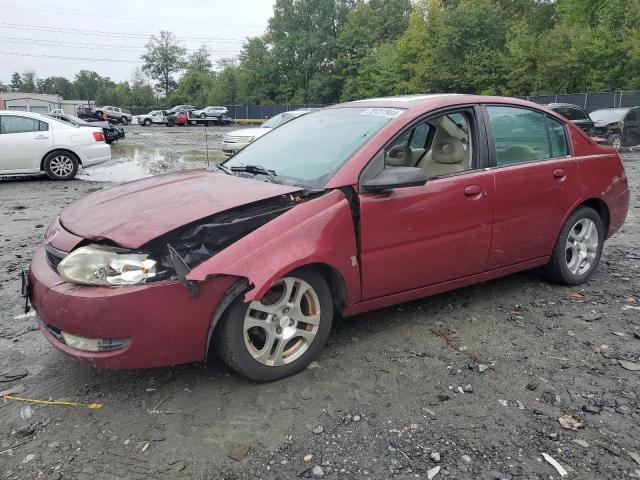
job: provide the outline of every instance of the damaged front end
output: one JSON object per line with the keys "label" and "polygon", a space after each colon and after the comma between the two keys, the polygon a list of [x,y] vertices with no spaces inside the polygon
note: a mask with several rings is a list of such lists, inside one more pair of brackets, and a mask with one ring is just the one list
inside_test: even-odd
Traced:
{"label": "damaged front end", "polygon": [[189,290],[192,297],[196,297],[199,291],[197,282],[185,280],[187,275],[195,266],[210,258],[236,241],[289,210],[302,200],[300,196],[284,195],[233,209],[201,220],[175,230],[148,243],[143,248],[158,260],[158,271],[162,273],[156,279],[166,279],[175,278],[182,282]]}

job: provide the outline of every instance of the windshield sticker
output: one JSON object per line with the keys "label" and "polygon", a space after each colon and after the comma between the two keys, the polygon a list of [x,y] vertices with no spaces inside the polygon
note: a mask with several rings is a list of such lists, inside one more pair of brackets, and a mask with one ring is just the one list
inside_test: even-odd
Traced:
{"label": "windshield sticker", "polygon": [[387,108],[370,108],[361,113],[361,115],[380,116],[388,118],[396,118],[402,114],[403,110],[399,109]]}

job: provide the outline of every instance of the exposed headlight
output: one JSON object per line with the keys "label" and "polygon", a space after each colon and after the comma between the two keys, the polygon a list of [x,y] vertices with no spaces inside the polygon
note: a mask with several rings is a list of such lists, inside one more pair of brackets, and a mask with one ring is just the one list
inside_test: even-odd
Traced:
{"label": "exposed headlight", "polygon": [[67,282],[80,284],[109,286],[126,285],[136,285],[156,276],[156,261],[149,258],[148,254],[131,252],[125,249],[94,245],[79,248],[68,255],[60,262],[57,268],[59,274]]}
{"label": "exposed headlight", "polygon": [[239,143],[250,143],[254,141],[255,140],[255,136],[250,136],[252,137],[241,137],[241,140],[243,140]]}

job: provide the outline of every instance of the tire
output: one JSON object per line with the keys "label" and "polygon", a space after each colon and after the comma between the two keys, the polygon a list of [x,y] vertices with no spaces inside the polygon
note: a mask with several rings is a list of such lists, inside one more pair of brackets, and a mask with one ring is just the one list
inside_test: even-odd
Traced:
{"label": "tire", "polygon": [[200,117],[201,119],[205,119],[206,118],[206,114],[202,113],[201,112]]}
{"label": "tire", "polygon": [[[324,277],[313,268],[303,268],[292,272],[276,282],[260,301],[255,301],[248,304],[243,302],[243,293],[237,297],[222,317],[214,335],[214,349],[227,366],[245,378],[257,382],[268,382],[278,380],[295,374],[303,370],[321,351],[329,335],[333,318],[333,303],[330,289]],[[297,309],[294,302],[287,303],[286,297],[291,298],[291,294],[302,289],[303,293]],[[306,319],[313,320],[313,324],[303,321]],[[269,314],[265,311],[270,310],[276,314]],[[303,336],[295,335],[302,332]]]}
{"label": "tire", "polygon": [[617,150],[618,152],[623,145],[623,140],[621,135],[619,134],[610,134],[607,139],[607,143],[612,146]]}
{"label": "tire", "polygon": [[73,179],[77,173],[79,164],[77,157],[72,153],[65,151],[58,150],[50,153],[44,158],[43,164],[44,170],[48,177],[53,180],[60,180],[65,181]]}
{"label": "tire", "polygon": [[209,120],[208,119],[205,123],[206,126],[209,127],[214,125],[214,122],[213,122]]}
{"label": "tire", "polygon": [[[603,221],[597,212],[589,207],[584,206],[578,208],[567,220],[559,236],[549,262],[544,268],[544,273],[547,278],[558,283],[568,285],[577,285],[585,282],[592,274],[599,262],[603,248],[605,235]],[[588,237],[583,236],[589,231],[593,232]],[[582,255],[587,256],[581,260]]]}
{"label": "tire", "polygon": [[167,120],[167,127],[174,127],[176,123],[174,119],[171,119]]}
{"label": "tire", "polygon": [[143,124],[145,127],[149,127],[151,124],[152,123],[150,119],[145,119],[143,123]]}
{"label": "tire", "polygon": [[121,117],[120,122],[121,120],[122,125],[127,125],[128,123],[128,121],[127,117]]}

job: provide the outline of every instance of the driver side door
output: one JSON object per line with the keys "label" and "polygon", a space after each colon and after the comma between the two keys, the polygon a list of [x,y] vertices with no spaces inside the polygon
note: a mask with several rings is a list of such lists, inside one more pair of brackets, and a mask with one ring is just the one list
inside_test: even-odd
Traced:
{"label": "driver side door", "polygon": [[[485,168],[488,164],[486,136],[476,107],[466,107],[432,115],[412,125],[402,132],[375,157],[384,156],[385,169],[390,165],[417,166],[426,170],[428,181],[422,186],[395,189],[384,193],[360,193],[360,232],[362,291],[362,300],[368,300],[432,285],[483,272],[486,268],[490,250],[493,215],[494,189],[493,173]],[[400,150],[406,154],[402,158],[397,157]]]}

